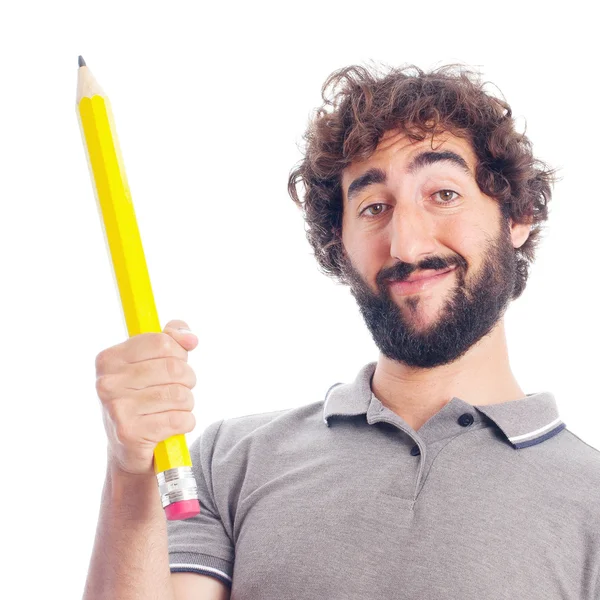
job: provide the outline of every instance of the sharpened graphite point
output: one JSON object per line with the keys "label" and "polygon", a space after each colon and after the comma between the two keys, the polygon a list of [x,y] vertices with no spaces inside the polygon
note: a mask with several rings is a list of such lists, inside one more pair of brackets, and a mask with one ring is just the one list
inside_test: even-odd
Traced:
{"label": "sharpened graphite point", "polygon": [[86,65],[85,61],[81,55],[79,55],[78,59],[78,63],[79,67],[86,66]]}

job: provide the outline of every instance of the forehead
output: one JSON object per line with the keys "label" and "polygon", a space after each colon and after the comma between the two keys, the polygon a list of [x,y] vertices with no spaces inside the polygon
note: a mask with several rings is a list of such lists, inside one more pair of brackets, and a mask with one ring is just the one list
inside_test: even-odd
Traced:
{"label": "forehead", "polygon": [[432,150],[439,152],[451,150],[464,158],[472,173],[475,173],[476,157],[470,142],[466,139],[455,135],[449,132],[437,133],[435,137],[429,136],[421,141],[413,141],[403,132],[394,130],[386,132],[380,141],[374,153],[366,160],[353,162],[342,171],[341,177],[342,189],[346,191],[351,182],[372,167],[379,167],[390,173],[399,171],[404,171],[414,157],[422,152]]}

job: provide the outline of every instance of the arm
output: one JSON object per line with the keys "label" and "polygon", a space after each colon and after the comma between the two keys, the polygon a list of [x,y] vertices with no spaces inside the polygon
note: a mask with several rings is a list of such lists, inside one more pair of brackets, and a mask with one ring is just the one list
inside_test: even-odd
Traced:
{"label": "arm", "polygon": [[[95,541],[82,600],[186,600],[192,596],[195,600],[228,600],[228,587],[206,575],[185,573],[185,577],[172,575],[170,570],[167,520],[162,507],[153,466],[153,453],[157,443],[173,435],[191,432],[195,425],[192,389],[196,381],[194,372],[187,363],[187,350],[198,342],[175,330],[176,325],[187,326],[184,321],[170,321],[165,329],[174,333],[149,333],[132,336],[122,343],[102,351],[96,358],[96,388],[103,407],[103,416],[108,438],[107,468]],[[220,562],[228,569],[230,563],[224,559]]]}
{"label": "arm", "polygon": [[230,600],[230,590],[225,584],[215,578],[205,575],[188,572],[179,572],[171,574],[176,600]]}
{"label": "arm", "polygon": [[158,600],[229,600],[230,595],[229,588],[215,578],[193,573],[171,573],[169,567],[166,522],[164,511],[161,505],[155,477],[126,474],[108,466],[103,492],[98,525],[84,593],[83,600],[147,600],[151,598]]}
{"label": "arm", "polygon": [[153,598],[157,600],[177,600],[171,580],[168,558],[166,520],[160,500],[155,475],[137,475],[127,474],[109,464],[102,495],[99,519],[84,593],[83,600],[138,600]]}

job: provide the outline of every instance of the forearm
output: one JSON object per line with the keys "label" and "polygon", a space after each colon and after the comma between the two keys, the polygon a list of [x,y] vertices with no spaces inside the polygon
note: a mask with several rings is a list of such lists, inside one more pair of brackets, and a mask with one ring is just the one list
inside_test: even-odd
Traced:
{"label": "forearm", "polygon": [[175,600],[168,560],[168,552],[166,518],[159,497],[155,476],[126,475],[108,466],[103,490],[98,525],[87,578],[83,600]]}

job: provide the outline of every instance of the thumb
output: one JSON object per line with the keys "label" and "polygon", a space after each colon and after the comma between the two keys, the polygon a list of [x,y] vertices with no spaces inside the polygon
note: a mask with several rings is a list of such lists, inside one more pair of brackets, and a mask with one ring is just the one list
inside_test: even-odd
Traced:
{"label": "thumb", "polygon": [[190,331],[190,328],[186,322],[181,320],[170,320],[163,329],[163,332],[171,336],[185,349],[189,351],[194,349],[198,343],[198,339],[196,335]]}

